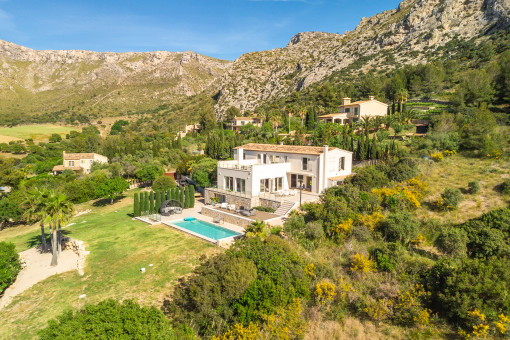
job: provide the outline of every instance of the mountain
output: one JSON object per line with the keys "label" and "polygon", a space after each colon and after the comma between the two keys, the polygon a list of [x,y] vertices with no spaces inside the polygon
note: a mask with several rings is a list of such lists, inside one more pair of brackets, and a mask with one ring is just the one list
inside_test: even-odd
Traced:
{"label": "mountain", "polygon": [[[216,116],[221,117],[229,106],[234,106],[244,111],[251,110],[268,101],[287,96],[297,90],[304,89],[342,70],[352,72],[352,77],[373,68],[383,71],[405,64],[417,64],[433,59],[440,48],[453,39],[465,40],[474,39],[482,40],[497,30],[508,29],[510,22],[510,0],[404,0],[397,9],[389,10],[368,18],[362,18],[355,30],[344,34],[309,32],[296,34],[285,47],[271,50],[244,54],[233,62],[214,59],[193,52],[103,53],[84,51],[37,51],[0,40],[0,118],[4,121],[17,121],[21,115],[52,115],[58,119],[65,115],[78,113],[93,117],[121,114],[153,109],[160,105],[177,104],[184,115],[196,110],[200,100],[206,100],[210,108],[212,95],[217,100],[214,109]],[[194,108],[181,110],[187,105],[183,99],[199,93],[203,94],[193,101]]]}
{"label": "mountain", "polygon": [[232,62],[212,58],[188,51],[183,53],[162,51],[142,53],[103,53],[76,50],[64,51],[38,51],[0,40],[0,114],[4,115],[40,113],[60,111],[84,112],[90,115],[109,115],[121,112],[141,110],[179,101],[184,97],[200,93],[210,86]]}
{"label": "mountain", "polygon": [[[510,20],[510,0],[404,0],[397,9],[386,11],[369,18],[363,18],[354,31],[343,34],[337,34],[314,32],[300,33],[294,36],[286,47],[267,51],[244,54],[234,62],[222,76],[220,94],[215,109],[217,116],[221,116],[229,106],[236,106],[243,111],[252,110],[265,101],[288,95],[294,91],[305,88],[344,68],[357,62],[363,57],[365,62],[360,66],[362,71],[372,68],[389,69],[399,64],[415,64],[426,61],[434,55],[434,51],[454,38],[467,40],[487,34],[499,29],[508,28]],[[387,62],[389,53],[392,55],[390,64]]]}

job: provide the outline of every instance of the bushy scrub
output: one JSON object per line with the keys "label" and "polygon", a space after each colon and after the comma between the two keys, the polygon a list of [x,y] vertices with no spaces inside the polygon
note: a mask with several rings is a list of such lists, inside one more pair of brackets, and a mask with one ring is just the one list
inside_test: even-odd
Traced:
{"label": "bushy scrub", "polygon": [[504,194],[510,194],[510,179],[508,179],[504,181],[499,185],[499,190]]}
{"label": "bushy scrub", "polygon": [[402,211],[389,214],[385,220],[382,224],[380,229],[385,239],[389,242],[399,242],[405,245],[409,244],[413,240],[418,236],[418,231],[419,223],[413,215],[406,211]]}
{"label": "bushy scrub", "polygon": [[468,183],[468,187],[467,192],[470,194],[475,194],[479,193],[480,189],[480,185],[478,181],[472,181]]}
{"label": "bushy scrub", "polygon": [[21,265],[18,254],[13,243],[0,242],[0,296],[2,295],[6,288],[10,286],[15,280],[21,268]]}
{"label": "bushy scrub", "polygon": [[96,305],[89,304],[79,311],[75,312],[69,310],[60,315],[57,319],[49,321],[48,326],[39,333],[40,339],[44,340],[49,339],[96,339],[100,338],[119,339],[176,339],[189,338],[183,334],[177,335],[172,329],[169,321],[162,312],[153,307],[142,307],[130,300],[126,300],[121,303],[114,300],[110,299],[101,302]]}
{"label": "bushy scrub", "polygon": [[384,172],[379,170],[374,166],[365,166],[356,170],[356,175],[351,178],[349,178],[344,182],[350,183],[359,189],[365,191],[369,191],[373,188],[383,187],[389,184],[388,178]]}
{"label": "bushy scrub", "polygon": [[158,176],[154,181],[152,185],[152,189],[155,191],[164,191],[168,190],[177,186],[175,180],[172,178],[168,176]]}
{"label": "bushy scrub", "polygon": [[458,204],[462,201],[462,194],[459,188],[446,188],[441,195],[441,197],[436,200],[433,204],[438,209],[450,210],[454,210],[458,208]]}
{"label": "bushy scrub", "polygon": [[467,252],[467,246],[468,239],[467,234],[465,230],[457,227],[446,227],[441,230],[439,234],[434,243],[435,246],[442,252],[450,256],[455,257],[465,256]]}
{"label": "bushy scrub", "polygon": [[469,312],[477,309],[486,314],[495,316],[504,311],[510,310],[510,270],[509,272],[510,261],[504,258],[478,259],[464,258],[458,263],[448,260],[440,260],[424,275],[425,283],[425,289],[431,293],[431,307],[434,312],[446,317],[453,323],[466,327],[470,327]]}
{"label": "bushy scrub", "polygon": [[171,315],[177,320],[187,323],[192,322],[198,333],[202,335],[210,335],[224,332],[229,324],[238,322],[247,325],[251,322],[260,322],[263,316],[275,313],[280,308],[292,303],[293,299],[308,296],[310,282],[304,271],[305,266],[300,257],[293,253],[288,244],[282,241],[279,237],[269,236],[265,242],[256,237],[238,241],[226,254],[215,256],[197,267],[191,276],[181,282],[172,296],[172,302],[167,301],[164,306],[165,312]]}
{"label": "bushy scrub", "polygon": [[415,160],[410,158],[403,158],[397,162],[386,167],[387,175],[390,180],[398,182],[402,182],[410,179],[417,176],[419,174],[419,170],[417,164]]}

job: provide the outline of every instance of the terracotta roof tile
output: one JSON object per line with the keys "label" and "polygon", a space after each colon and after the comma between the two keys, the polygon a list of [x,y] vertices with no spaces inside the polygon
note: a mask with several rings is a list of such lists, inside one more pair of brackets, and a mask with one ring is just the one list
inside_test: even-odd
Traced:
{"label": "terracotta roof tile", "polygon": [[[319,155],[323,153],[324,149],[323,147],[309,146],[282,145],[266,144],[250,143],[234,148],[236,149],[241,148],[248,151],[259,151],[274,152],[287,153],[306,154]],[[339,148],[334,147],[330,147],[329,150],[334,150]]]}

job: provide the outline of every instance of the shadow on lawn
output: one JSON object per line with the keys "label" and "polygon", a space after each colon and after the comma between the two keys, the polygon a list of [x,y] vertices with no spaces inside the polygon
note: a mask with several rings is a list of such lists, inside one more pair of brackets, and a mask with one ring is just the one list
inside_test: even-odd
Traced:
{"label": "shadow on lawn", "polygon": [[[29,248],[38,247],[41,245],[42,241],[41,235],[40,233],[37,235],[32,236],[27,242],[27,245]],[[45,251],[47,252],[51,251],[50,250],[51,240],[50,232],[49,234],[49,229],[45,229],[46,242],[48,247],[49,248]],[[71,232],[71,231],[63,229],[62,231],[62,235],[63,237],[67,236],[72,233]]]}
{"label": "shadow on lawn", "polygon": [[[107,198],[103,198],[105,199],[100,199],[94,202],[93,205],[95,207],[104,207],[112,204],[111,199]],[[123,195],[118,197],[113,201],[113,204],[127,197],[128,196]]]}

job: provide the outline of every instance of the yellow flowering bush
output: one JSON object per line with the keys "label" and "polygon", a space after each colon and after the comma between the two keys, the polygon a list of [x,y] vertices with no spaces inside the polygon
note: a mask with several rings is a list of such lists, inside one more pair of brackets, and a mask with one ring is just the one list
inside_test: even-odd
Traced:
{"label": "yellow flowering bush", "polygon": [[435,162],[439,162],[444,159],[443,153],[439,151],[433,153],[432,152],[430,156]]}
{"label": "yellow flowering bush", "polygon": [[260,328],[258,325],[250,322],[249,326],[245,326],[239,323],[235,324],[226,332],[219,336],[214,336],[210,339],[215,340],[253,340],[259,338]]}
{"label": "yellow flowering bush", "polygon": [[352,229],[353,222],[354,221],[350,218],[335,226],[337,227],[333,230],[336,235],[336,236],[341,238],[345,236],[349,235]]}
{"label": "yellow flowering bush", "polygon": [[362,224],[366,226],[369,230],[374,231],[383,222],[385,217],[382,213],[378,212],[373,212],[372,214],[368,214],[364,215],[358,214],[357,216],[357,220]]}
{"label": "yellow flowering bush", "polygon": [[315,264],[311,263],[306,266],[305,265],[304,271],[305,275],[307,275],[309,277],[315,277],[315,271],[316,267]]}
{"label": "yellow flowering bush", "polygon": [[336,286],[332,283],[328,281],[322,280],[321,282],[317,283],[315,290],[315,295],[319,303],[322,305],[326,304],[328,302],[332,301],[333,299],[336,295]]}
{"label": "yellow flowering bush", "polygon": [[458,333],[462,338],[469,339],[473,338],[476,339],[486,339],[490,335],[499,335],[506,338],[508,329],[510,325],[510,318],[503,314],[499,314],[497,320],[493,322],[494,326],[494,329],[492,329],[489,320],[487,320],[486,315],[479,310],[475,309],[467,312],[468,316],[471,321],[472,325],[472,329],[469,333],[464,330],[459,330]]}
{"label": "yellow flowering bush", "polygon": [[417,247],[423,244],[424,240],[425,240],[424,236],[420,234],[420,235],[417,236],[417,238],[411,241],[411,245],[415,247]]}
{"label": "yellow flowering bush", "polygon": [[491,152],[486,155],[489,158],[498,159],[504,154],[500,151],[493,151]]}
{"label": "yellow flowering bush", "polygon": [[392,313],[393,302],[385,298],[383,299],[379,299],[375,301],[369,301],[363,311],[367,314],[369,318],[378,323],[391,317]]}
{"label": "yellow flowering bush", "polygon": [[398,183],[391,188],[373,188],[371,192],[378,196],[382,200],[385,205],[389,206],[402,205],[409,208],[418,208],[421,204],[420,202],[424,197],[427,187],[426,182],[420,177],[415,177],[406,181]]}
{"label": "yellow flowering bush", "polygon": [[445,150],[444,153],[445,156],[452,156],[457,154],[456,150]]}
{"label": "yellow flowering bush", "polygon": [[359,272],[366,273],[371,272],[375,270],[375,265],[374,261],[370,259],[369,255],[362,254],[356,253],[352,258],[350,270],[353,272]]}
{"label": "yellow flowering bush", "polygon": [[337,294],[340,300],[344,303],[345,303],[347,298],[347,294],[350,292],[355,292],[355,291],[352,287],[352,285],[344,281],[343,277],[341,274],[337,290],[338,292]]}
{"label": "yellow flowering bush", "polygon": [[270,339],[287,340],[299,338],[303,335],[306,328],[306,323],[302,315],[301,299],[292,299],[292,302],[287,307],[279,309],[276,313],[266,317],[264,317],[265,323],[261,330],[259,339]]}
{"label": "yellow flowering bush", "polygon": [[394,308],[396,321],[405,325],[410,325],[429,326],[431,312],[429,309],[423,308],[421,301],[423,297],[430,295],[430,293],[426,292],[422,284],[416,284],[414,287],[408,290],[399,292],[397,298]]}

